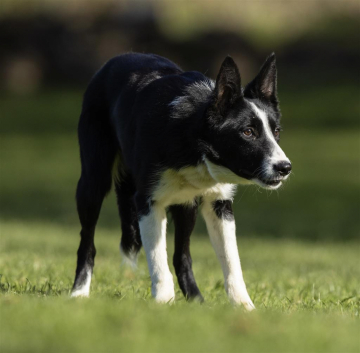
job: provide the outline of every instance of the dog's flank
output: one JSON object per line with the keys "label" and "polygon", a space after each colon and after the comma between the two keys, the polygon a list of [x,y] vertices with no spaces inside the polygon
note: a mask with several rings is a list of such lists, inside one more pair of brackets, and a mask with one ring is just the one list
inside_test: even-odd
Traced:
{"label": "dog's flank", "polygon": [[157,302],[172,302],[175,297],[173,278],[167,262],[166,241],[166,208],[172,214],[175,227],[175,251],[173,261],[180,288],[187,299],[204,300],[194,278],[190,251],[190,239],[199,206],[207,226],[211,241],[222,267],[226,291],[231,301],[252,310],[254,306],[246,290],[237,249],[234,216],[232,210],[232,200],[237,184],[257,184],[268,189],[277,189],[290,173],[291,164],[279,146],[280,114],[276,90],[276,67],[274,54],[269,57],[254,80],[243,89],[239,71],[234,61],[228,56],[224,61],[215,82],[196,71],[185,72],[172,62],[160,56],[130,53],[113,58],[94,76],[85,94],[78,130],[82,169],[76,195],[78,212],[82,228],[76,273],[72,296],[88,296],[96,251],[94,243],[95,228],[103,200],[114,180],[122,231],[121,252],[135,264],[140,247],[144,246],[152,284],[152,294]]}

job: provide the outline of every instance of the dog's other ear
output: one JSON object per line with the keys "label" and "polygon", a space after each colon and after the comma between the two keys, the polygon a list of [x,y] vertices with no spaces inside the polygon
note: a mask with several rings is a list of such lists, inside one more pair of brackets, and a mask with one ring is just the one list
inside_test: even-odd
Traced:
{"label": "dog's other ear", "polygon": [[266,60],[255,79],[249,83],[246,87],[244,91],[244,97],[254,99],[256,98],[264,101],[268,103],[272,103],[276,108],[278,104],[277,93],[277,74],[275,53],[272,53]]}
{"label": "dog's other ear", "polygon": [[233,59],[229,56],[227,56],[222,64],[216,80],[215,95],[215,106],[223,116],[229,108],[239,99],[242,97],[241,80],[239,70],[236,64]]}

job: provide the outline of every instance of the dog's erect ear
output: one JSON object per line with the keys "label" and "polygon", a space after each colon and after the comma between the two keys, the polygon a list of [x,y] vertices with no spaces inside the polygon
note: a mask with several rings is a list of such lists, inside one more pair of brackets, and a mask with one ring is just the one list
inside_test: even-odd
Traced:
{"label": "dog's erect ear", "polygon": [[249,83],[246,87],[244,91],[244,97],[254,99],[256,98],[264,101],[268,103],[269,102],[276,106],[278,105],[277,92],[277,77],[276,60],[275,55],[273,52],[266,60],[255,79]]}
{"label": "dog's erect ear", "polygon": [[240,74],[237,66],[233,59],[228,55],[223,62],[217,77],[215,91],[215,105],[219,110],[221,114],[225,114],[228,109],[239,99],[242,97],[241,82]]}

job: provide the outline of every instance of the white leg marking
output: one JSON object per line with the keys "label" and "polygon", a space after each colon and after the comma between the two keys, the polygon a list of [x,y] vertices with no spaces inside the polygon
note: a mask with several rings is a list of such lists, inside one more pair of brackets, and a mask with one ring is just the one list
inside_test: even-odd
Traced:
{"label": "white leg marking", "polygon": [[152,206],[149,214],[141,218],[139,223],[142,242],[145,250],[150,274],[152,282],[152,294],[156,301],[164,303],[170,302],[174,300],[175,296],[173,277],[169,269],[167,260],[166,241],[166,215],[165,208]]}
{"label": "white leg marking", "polygon": [[89,297],[90,290],[90,286],[92,274],[90,269],[87,269],[86,274],[86,279],[83,285],[74,289],[71,294],[71,297]]}
{"label": "white leg marking", "polygon": [[243,304],[247,310],[252,311],[255,307],[250,298],[243,278],[239,256],[237,247],[235,227],[235,222],[227,220],[221,219],[214,212],[211,202],[205,201],[202,209],[202,213],[206,223],[212,245],[221,264],[225,282],[225,288],[231,302],[235,304]]}

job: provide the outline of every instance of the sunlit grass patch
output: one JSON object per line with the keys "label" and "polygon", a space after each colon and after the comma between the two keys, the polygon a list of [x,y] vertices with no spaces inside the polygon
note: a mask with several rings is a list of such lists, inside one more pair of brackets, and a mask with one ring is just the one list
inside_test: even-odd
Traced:
{"label": "sunlit grass patch", "polygon": [[[3,351],[34,351],[39,352],[90,351],[183,352],[214,352],[235,351],[241,346],[245,352],[357,352],[359,345],[357,336],[359,328],[359,288],[358,243],[309,243],[292,240],[281,240],[261,239],[255,236],[238,239],[244,274],[250,295],[257,307],[256,312],[250,314],[229,304],[224,291],[221,270],[207,237],[200,234],[193,234],[192,249],[194,272],[205,300],[204,304],[186,302],[177,285],[175,305],[158,305],[152,299],[150,293],[150,280],[143,251],[141,252],[136,272],[122,265],[118,249],[119,231],[99,228],[96,235],[97,255],[90,299],[70,299],[69,295],[75,270],[76,252],[79,240],[77,227],[41,223],[1,222],[0,295],[0,306],[1,346]],[[171,234],[168,238],[168,252],[171,259],[173,249]]]}

